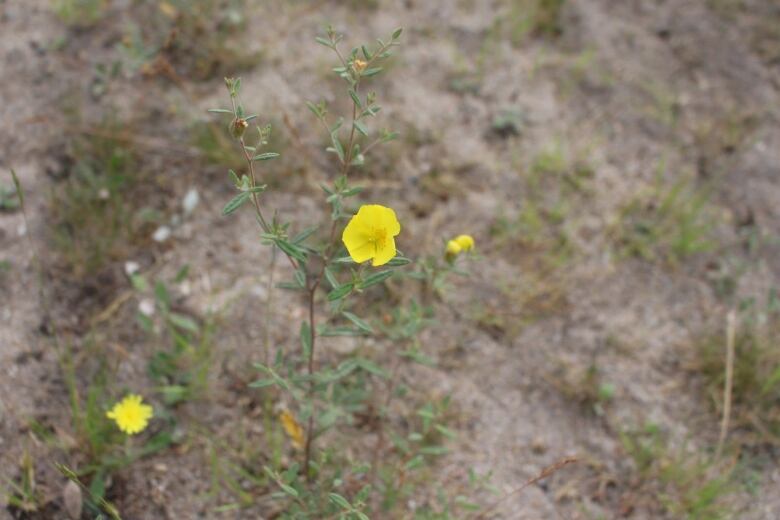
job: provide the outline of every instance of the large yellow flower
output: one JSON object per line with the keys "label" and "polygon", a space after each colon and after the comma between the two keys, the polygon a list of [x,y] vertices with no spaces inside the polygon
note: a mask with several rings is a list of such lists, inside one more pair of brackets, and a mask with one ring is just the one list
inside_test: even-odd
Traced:
{"label": "large yellow flower", "polygon": [[385,264],[396,255],[396,250],[394,237],[399,234],[401,228],[395,213],[392,209],[379,205],[362,205],[358,212],[349,222],[343,232],[342,239],[352,259],[359,264],[372,258],[372,266],[380,266]]}
{"label": "large yellow flower", "polygon": [[142,431],[147,427],[149,420],[153,415],[153,408],[149,405],[143,404],[141,396],[129,394],[121,401],[113,406],[113,408],[107,412],[107,416],[115,422],[120,430],[130,435],[138,433]]}

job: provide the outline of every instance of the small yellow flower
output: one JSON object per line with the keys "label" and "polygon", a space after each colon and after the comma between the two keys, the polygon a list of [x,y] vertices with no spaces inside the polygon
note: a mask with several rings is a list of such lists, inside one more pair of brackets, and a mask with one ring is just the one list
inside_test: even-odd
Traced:
{"label": "small yellow flower", "polygon": [[142,397],[134,394],[129,394],[121,401],[113,406],[113,408],[107,412],[106,416],[114,421],[120,430],[130,435],[136,434],[142,431],[147,427],[149,420],[153,415],[153,408],[149,405],[143,404]]}
{"label": "small yellow flower", "polygon": [[446,255],[452,257],[456,256],[462,252],[463,248],[457,240],[451,240],[447,242],[446,249]]}
{"label": "small yellow flower", "polygon": [[342,236],[342,240],[346,247],[350,256],[355,262],[361,263],[371,259],[374,267],[386,264],[396,255],[396,250],[394,237],[399,234],[401,228],[395,213],[392,209],[379,205],[362,205],[358,212],[349,222],[345,228]]}
{"label": "small yellow flower", "polygon": [[292,413],[287,410],[283,410],[280,416],[280,420],[284,429],[291,440],[294,447],[298,449],[302,449],[304,445],[304,434],[303,429],[297,421]]}
{"label": "small yellow flower", "polygon": [[355,58],[353,62],[353,66],[354,70],[358,73],[361,73],[366,67],[367,66],[367,62],[362,60],[358,58]]}
{"label": "small yellow flower", "polygon": [[454,241],[459,245],[463,252],[468,252],[474,249],[475,242],[472,236],[463,234],[456,237]]}

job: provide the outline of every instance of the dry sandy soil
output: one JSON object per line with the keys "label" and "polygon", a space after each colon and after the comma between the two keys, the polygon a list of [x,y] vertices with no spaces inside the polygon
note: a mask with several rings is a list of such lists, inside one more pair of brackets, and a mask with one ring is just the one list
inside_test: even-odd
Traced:
{"label": "dry sandy soil", "polygon": [[[507,1],[382,1],[355,8],[361,2],[247,2],[248,28],[236,38],[261,56],[256,65],[242,72],[245,104],[276,125],[287,158],[276,164],[267,201],[288,218],[318,219],[323,213],[318,185],[333,169],[304,101],[340,94],[340,85],[327,75],[333,57],[312,39],[330,21],[354,44],[405,26],[403,45],[380,89],[384,121],[404,136],[384,149],[365,176],[366,198],[393,205],[405,227],[399,245],[409,257],[438,251],[441,239],[464,231],[476,236],[480,257],[467,265],[472,276],[453,280],[436,303],[437,322],[420,341],[438,363],[434,368],[405,367],[402,377],[432,397],[452,393],[459,436],[434,473],[444,488],[463,479],[464,467],[492,473],[493,485],[506,492],[566,455],[580,461],[509,498],[491,518],[684,518],[658,505],[664,487],[645,484],[619,434],[651,422],[660,426],[671,448],[706,454],[717,443],[719,420],[699,375],[690,369],[699,339],[720,332],[730,306],[751,296],[762,301],[779,280],[780,184],[780,8],[774,0],[569,0],[561,10],[558,31],[525,34],[513,24],[522,12]],[[19,210],[0,211],[0,478],[18,479],[21,454],[30,449],[37,458],[37,481],[51,501],[35,518],[64,518],[59,495],[64,480],[50,465],[53,451],[30,432],[33,419],[67,442],[71,428],[67,394],[51,331],[80,353],[97,343],[110,354],[118,387],[141,391],[150,386],[145,365],[153,344],[134,323],[139,303],[123,271],[126,260],[169,279],[185,264],[190,266],[186,287],[176,287],[177,306],[198,317],[219,309],[208,397],[175,410],[184,435],[199,427],[212,439],[227,439],[258,426],[250,363],[261,358],[260,340],[268,334],[279,344],[295,345],[301,302],[275,296],[276,305],[266,306],[270,250],[257,241],[250,212],[228,220],[219,213],[230,192],[222,167],[207,162],[189,137],[193,128],[213,120],[204,110],[227,102],[219,70],[195,82],[182,71],[124,69],[104,85],[96,67],[113,62],[127,23],[138,23],[139,7],[117,0],[94,28],[69,29],[44,0],[0,0],[0,165],[3,187],[13,166],[28,195],[29,230]],[[53,195],[68,174],[69,141],[80,129],[71,114],[76,106],[83,127],[111,113],[129,125],[147,171],[154,171],[154,200],[172,223],[172,236],[160,245],[146,237],[96,272],[75,274],[67,270],[52,236]],[[126,518],[261,518],[270,510],[263,499],[243,511],[218,513],[213,508],[232,500],[227,489],[212,496],[207,442],[192,442],[145,459],[122,471],[109,494]],[[715,247],[671,261],[664,250],[647,260],[623,253],[620,230],[626,206],[652,192],[660,177],[665,186],[681,180],[707,192],[706,214]],[[780,478],[776,451],[766,448],[753,453],[751,488],[739,487],[725,499],[724,516],[749,519],[780,519]],[[591,403],[581,373],[592,365],[614,395],[604,402]],[[545,159],[564,174],[534,188],[527,178]],[[194,187],[201,201],[190,214],[182,215],[181,199]],[[41,304],[33,245],[40,253],[47,289]],[[543,207],[540,227],[523,225],[528,207]],[[325,341],[322,356],[335,356],[343,345]],[[717,291],[722,277],[732,284],[727,299]],[[758,248],[746,246],[746,235],[765,237]],[[3,508],[0,518],[26,518],[12,508]],[[94,374],[83,358],[82,386]],[[566,188],[569,175],[581,176],[582,185]],[[277,279],[291,276],[284,264],[277,264]],[[495,119],[508,113],[508,126]]]}

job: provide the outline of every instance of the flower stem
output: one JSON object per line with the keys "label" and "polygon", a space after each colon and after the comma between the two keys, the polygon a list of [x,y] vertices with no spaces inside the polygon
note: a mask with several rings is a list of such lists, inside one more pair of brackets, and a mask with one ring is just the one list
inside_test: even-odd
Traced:
{"label": "flower stem", "polygon": [[314,304],[316,290],[321,280],[321,274],[313,283],[309,289],[308,308],[309,313],[310,345],[308,361],[308,374],[310,378],[308,393],[308,399],[310,407],[306,436],[303,470],[307,482],[311,482],[312,477],[309,470],[314,432],[314,419],[315,411],[314,398],[315,382],[313,378],[314,368],[314,358],[316,339],[316,330]]}

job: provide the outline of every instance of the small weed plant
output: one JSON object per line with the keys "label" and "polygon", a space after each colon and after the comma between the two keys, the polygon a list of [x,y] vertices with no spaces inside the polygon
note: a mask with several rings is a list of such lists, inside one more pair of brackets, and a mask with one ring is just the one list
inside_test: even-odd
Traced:
{"label": "small weed plant", "polygon": [[[730,436],[740,445],[751,448],[762,446],[776,446],[780,439],[780,350],[777,346],[780,335],[780,302],[775,291],[770,290],[765,303],[749,300],[742,302],[738,323],[734,335],[734,350],[731,389],[731,426]],[[724,410],[723,391],[727,370],[727,358],[724,346],[724,335],[719,332],[706,337],[698,344],[695,368],[704,378],[706,394],[714,412],[721,416]]]}
{"label": "small weed plant", "polygon": [[[268,194],[258,166],[280,155],[268,148],[271,125],[255,125],[256,116],[247,112],[241,99],[241,79],[226,78],[230,106],[210,111],[227,116],[228,132],[236,142],[244,163],[243,172],[228,171],[237,193],[224,207],[223,215],[229,215],[248,205],[252,209],[263,242],[284,256],[293,278],[277,285],[301,301],[305,309],[297,348],[276,348],[266,345],[265,361],[255,364],[260,376],[252,385],[283,404],[277,418],[297,456],[286,464],[272,458],[262,469],[278,490],[274,496],[283,503],[282,518],[325,518],[364,519],[370,516],[396,517],[422,481],[430,477],[430,461],[447,453],[446,441],[455,435],[447,425],[449,398],[415,404],[416,412],[394,428],[393,403],[398,396],[412,404],[416,389],[400,380],[400,367],[403,362],[430,363],[416,336],[430,321],[430,311],[412,298],[397,297],[389,284],[401,285],[407,295],[415,283],[422,296],[443,287],[445,277],[454,272],[457,260],[474,249],[474,239],[465,234],[444,242],[438,253],[415,262],[401,254],[396,244],[404,241],[402,219],[383,202],[357,202],[365,190],[353,182],[354,174],[366,165],[374,148],[395,139],[398,133],[376,129],[381,108],[368,84],[382,76],[386,61],[400,44],[401,28],[394,31],[388,39],[342,52],[342,36],[330,28],[316,41],[333,52],[337,61],[334,71],[345,84],[344,95],[350,109],[346,117],[333,116],[324,102],[308,102],[308,108],[329,137],[326,152],[333,157],[334,174],[322,187],[329,216],[315,224],[290,222],[268,208]],[[371,338],[394,347],[390,357],[371,349],[364,340],[353,352],[339,357],[320,350],[323,338]],[[460,518],[470,504],[461,497],[421,507],[419,518]],[[348,448],[342,441],[348,434],[364,440]],[[385,318],[374,321],[366,310],[377,309]]]}

